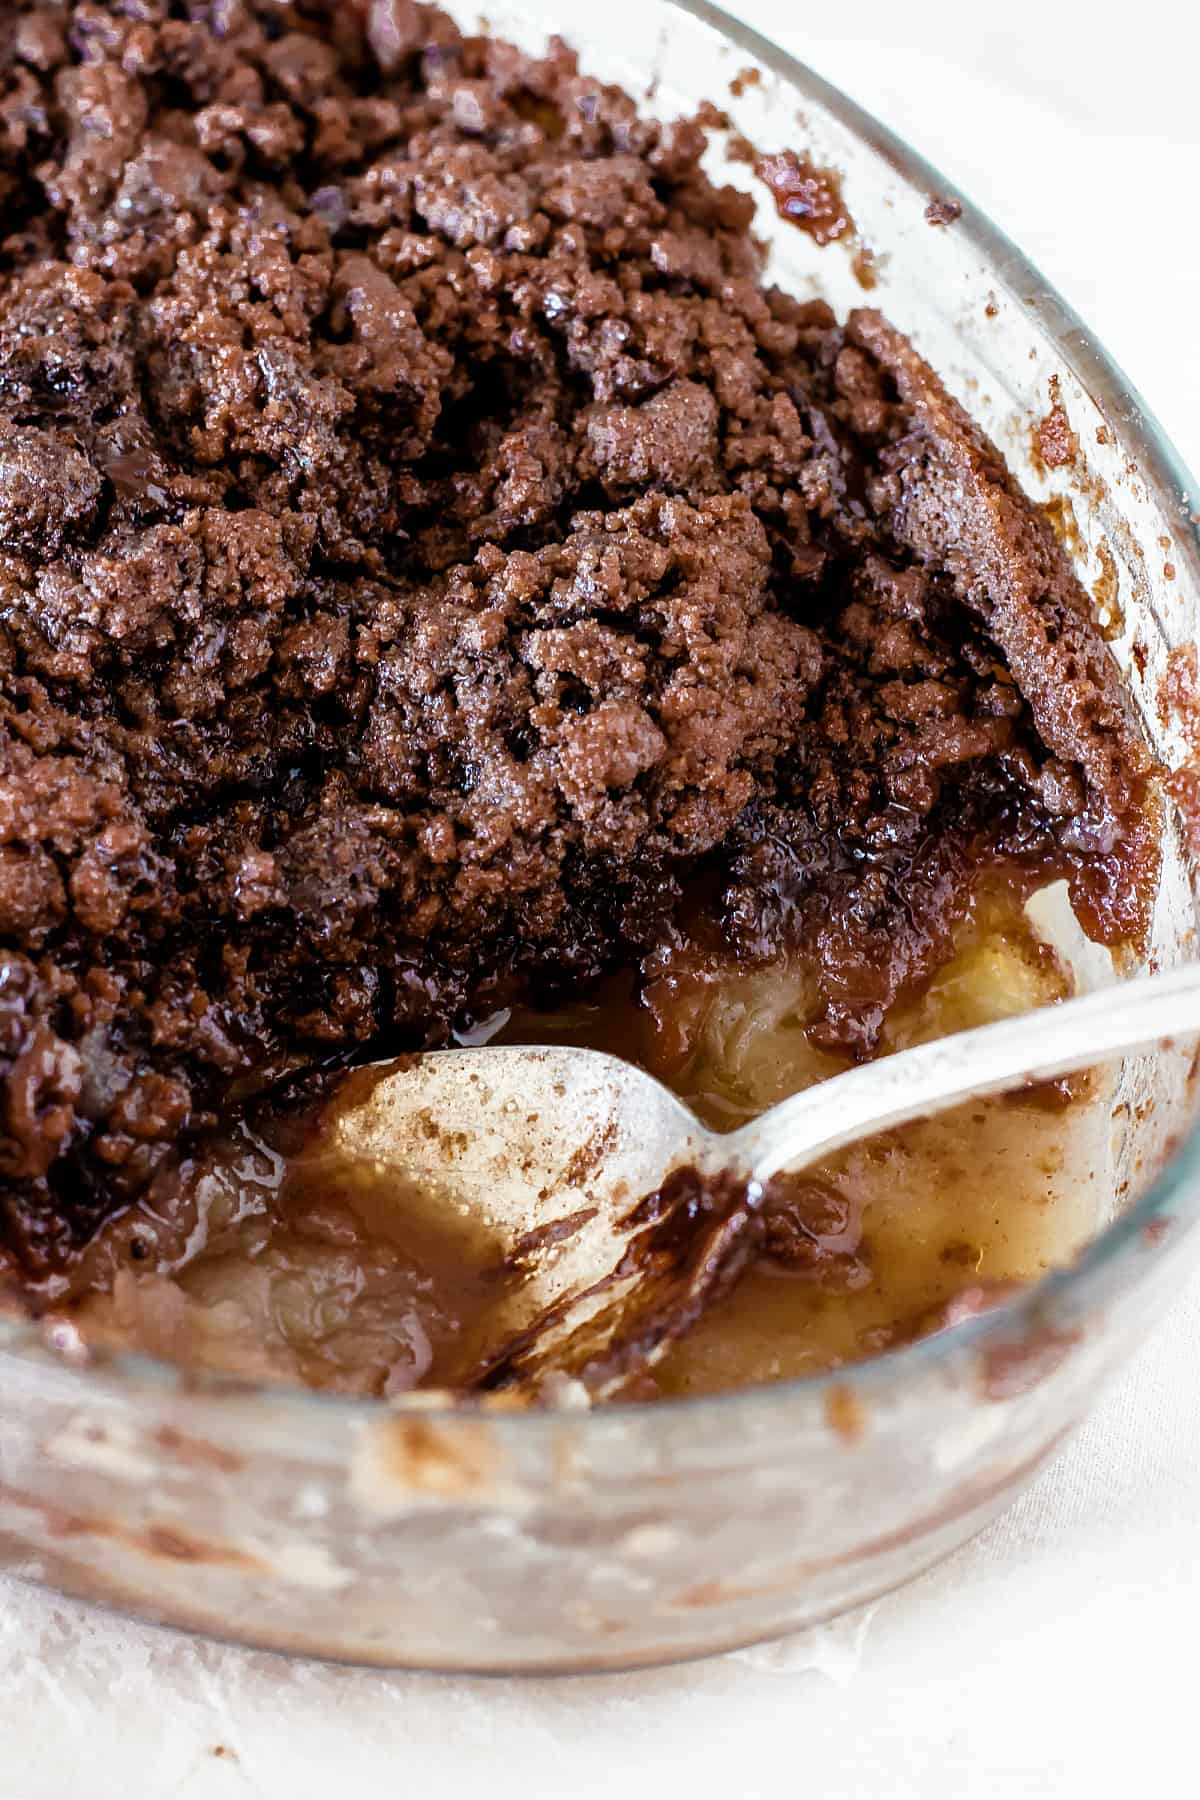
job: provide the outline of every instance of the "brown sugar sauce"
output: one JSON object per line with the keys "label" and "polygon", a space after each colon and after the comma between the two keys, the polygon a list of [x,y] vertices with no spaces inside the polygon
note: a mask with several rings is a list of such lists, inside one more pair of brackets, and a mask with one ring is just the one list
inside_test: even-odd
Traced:
{"label": "brown sugar sauce", "polygon": [[[881,1135],[781,1183],[760,1259],[666,1355],[649,1391],[669,1396],[706,1393],[829,1369],[909,1340],[1069,1259],[1098,1223],[1104,1179],[1103,1077],[1098,1071],[1084,1082],[965,1105],[942,1117]],[[291,1127],[297,1151],[289,1156],[248,1137],[205,1176],[204,1213],[167,1274],[160,1238],[150,1273],[124,1258],[105,1292],[91,1293],[74,1312],[85,1337],[127,1343],[197,1365],[349,1392],[387,1394],[469,1382],[474,1339],[507,1276],[485,1234],[389,1172],[334,1156]],[[491,1041],[564,1043],[613,1051],[646,1066],[715,1129],[732,1129],[768,1106],[848,1065],[809,1041],[813,980],[799,958],[740,968],[714,953],[694,952],[635,997],[629,976],[618,977],[591,999],[557,1012],[520,1011],[490,1021]],[[1010,896],[979,904],[952,957],[920,996],[895,1009],[885,1028],[882,1053],[1054,1002],[1071,991],[1072,975]]]}

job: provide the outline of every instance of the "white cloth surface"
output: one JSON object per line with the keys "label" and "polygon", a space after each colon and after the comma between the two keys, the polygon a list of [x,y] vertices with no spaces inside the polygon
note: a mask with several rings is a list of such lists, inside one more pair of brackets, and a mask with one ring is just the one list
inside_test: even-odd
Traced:
{"label": "white cloth surface", "polygon": [[[1200,1281],[1183,1293],[1151,1343],[1059,1460],[999,1523],[938,1570],[861,1616],[791,1642],[671,1671],[599,1679],[501,1681],[371,1673],[286,1661],[126,1623],[0,1577],[0,1800],[211,1800],[393,1796],[522,1796],[683,1793],[713,1797],[811,1793],[823,1800],[924,1800],[1194,1792],[1195,1629],[1200,1612]],[[1121,360],[1194,469],[1200,469],[1200,367],[1190,337],[1200,319],[1200,263],[1194,233],[1200,176],[1199,35],[1192,10],[1159,0],[1135,8],[1070,0],[1010,0],[998,9],[934,0],[908,8],[871,0],[824,15],[786,0],[741,0],[740,13],[880,113],[1011,233]]]}

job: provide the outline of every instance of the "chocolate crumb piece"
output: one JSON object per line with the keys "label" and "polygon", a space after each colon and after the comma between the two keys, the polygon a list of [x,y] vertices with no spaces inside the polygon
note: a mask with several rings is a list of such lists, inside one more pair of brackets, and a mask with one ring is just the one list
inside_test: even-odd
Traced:
{"label": "chocolate crumb piece", "polygon": [[1168,773],[1164,785],[1165,791],[1177,809],[1190,853],[1194,855],[1200,853],[1200,767],[1195,763],[1186,763]]}
{"label": "chocolate crumb piece", "polygon": [[932,226],[943,226],[954,223],[961,217],[962,205],[957,199],[932,195],[925,209],[925,219]]}
{"label": "chocolate crumb piece", "polygon": [[[152,1188],[165,1195],[216,1126],[288,1081],[300,1095],[351,1062],[442,1044],[519,1000],[545,1003],[679,944],[681,894],[700,876],[727,945],[747,961],[798,948],[817,971],[820,1041],[869,1055],[889,1005],[929,976],[987,868],[1069,877],[1087,929],[1108,943],[1138,936],[1155,866],[1145,756],[1132,732],[1118,678],[1062,552],[984,438],[902,336],[877,314],[796,300],[765,282],[750,197],[706,180],[700,126],[641,118],[631,97],[588,76],[561,42],[532,57],[411,2],[18,0],[0,24],[0,1257],[34,1284],[70,1272],[99,1225]],[[781,212],[822,244],[854,231],[834,175],[787,151],[760,161]]]}
{"label": "chocolate crumb piece", "polygon": [[755,171],[769,188],[780,217],[803,230],[819,245],[823,246],[854,232],[854,223],[843,201],[839,177],[834,171],[816,166],[807,157],[788,150],[779,153],[759,156]]}
{"label": "chocolate crumb piece", "polygon": [[1061,400],[1060,382],[1057,376],[1051,376],[1050,381],[1051,407],[1036,427],[1036,447],[1045,466],[1052,469],[1071,465],[1077,460],[1080,446],[1077,435],[1071,427]]}
{"label": "chocolate crumb piece", "polygon": [[[711,101],[706,99],[700,102],[695,115],[695,123],[706,130],[719,131],[729,131],[731,123],[730,118],[724,110],[719,108]],[[743,144],[745,140],[738,138],[736,143]],[[730,155],[734,154],[733,146],[730,145]]]}
{"label": "chocolate crumb piece", "polygon": [[1157,706],[1161,722],[1175,727],[1195,757],[1200,757],[1200,655],[1195,642],[1188,641],[1175,646],[1168,655],[1166,667],[1158,685]]}
{"label": "chocolate crumb piece", "polygon": [[873,291],[878,286],[878,260],[874,251],[868,246],[859,244],[855,249],[851,258],[851,267],[858,285],[865,292]]}

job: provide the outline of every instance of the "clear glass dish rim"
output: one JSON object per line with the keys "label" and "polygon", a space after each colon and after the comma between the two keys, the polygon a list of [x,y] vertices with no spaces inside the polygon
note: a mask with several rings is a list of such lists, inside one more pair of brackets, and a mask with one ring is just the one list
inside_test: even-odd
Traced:
{"label": "clear glass dish rim", "polygon": [[[1147,1226],[1165,1215],[1193,1224],[1200,1215],[1200,1122],[1196,1123],[1143,1196],[1092,1241],[1070,1267],[1050,1273],[992,1309],[903,1348],[885,1351],[840,1369],[708,1396],[606,1406],[593,1414],[544,1409],[487,1414],[495,1429],[529,1440],[569,1420],[575,1433],[621,1418],[707,1419],[750,1407],[781,1410],[801,1399],[822,1406],[830,1390],[851,1387],[872,1391],[904,1384],[983,1348],[989,1341],[1041,1332],[1060,1317],[1078,1316],[1136,1279],[1135,1253],[1147,1242]],[[1177,503],[1200,489],[1140,393],[1068,304],[1005,234],[919,153],[840,89],[711,0],[662,0],[665,5],[709,28],[827,112],[880,155],[908,185],[959,201],[962,211],[954,227],[1035,314],[1066,365],[1108,413],[1120,401],[1121,434],[1150,490]],[[192,1370],[146,1353],[115,1350],[76,1370],[60,1365],[85,1390],[94,1390],[98,1379],[119,1386],[176,1387],[193,1395],[264,1401],[279,1415],[327,1417],[331,1408],[346,1419],[368,1421],[404,1412],[404,1401],[309,1390],[288,1384]],[[46,1357],[47,1342],[40,1320],[0,1320],[0,1354]],[[480,1418],[478,1402],[452,1400],[440,1405],[421,1395],[420,1417],[450,1429],[464,1418]],[[1200,529],[1198,524],[1179,547],[1192,577],[1200,587]],[[1172,1232],[1162,1253],[1171,1255]]]}

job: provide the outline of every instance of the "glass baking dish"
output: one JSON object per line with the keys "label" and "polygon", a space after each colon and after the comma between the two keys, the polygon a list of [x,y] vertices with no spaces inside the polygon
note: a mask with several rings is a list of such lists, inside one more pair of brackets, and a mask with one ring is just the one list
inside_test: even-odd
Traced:
{"label": "glass baking dish", "polygon": [[[375,1664],[504,1671],[625,1668],[722,1650],[823,1619],[904,1581],[983,1526],[1049,1456],[1149,1329],[1200,1247],[1200,1152],[1192,1063],[1180,1052],[1128,1060],[1113,1109],[1115,1179],[1105,1228],[1078,1262],[989,1314],[845,1372],[710,1399],[588,1412],[505,1413],[315,1395],[198,1375],[133,1355],[87,1356],[68,1327],[0,1324],[0,1566],[34,1581],[215,1636],[299,1653]],[[564,27],[588,69],[630,88],[666,117],[712,102],[759,148],[803,147],[840,173],[858,237],[820,250],[761,203],[757,227],[770,247],[772,278],[799,295],[823,294],[839,309],[876,303],[905,331],[999,444],[1028,490],[1068,520],[1081,577],[1102,606],[1149,741],[1169,765],[1186,759],[1185,740],[1158,700],[1170,650],[1197,637],[1200,584],[1195,488],[1123,375],[1019,253],[964,200],[958,220],[931,229],[929,199],[961,200],[939,175],[836,90],[703,0],[613,0],[570,16],[549,0],[496,0],[488,26],[532,49]],[[1191,955],[1197,920],[1186,837],[1169,819],[1149,961],[1163,967]],[[1050,472],[1037,456],[1031,427],[1047,408],[1054,377],[1087,465]],[[475,24],[473,7],[450,4],[463,25]],[[751,173],[737,164],[727,177],[747,187]]]}

